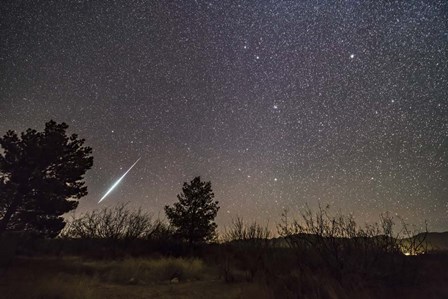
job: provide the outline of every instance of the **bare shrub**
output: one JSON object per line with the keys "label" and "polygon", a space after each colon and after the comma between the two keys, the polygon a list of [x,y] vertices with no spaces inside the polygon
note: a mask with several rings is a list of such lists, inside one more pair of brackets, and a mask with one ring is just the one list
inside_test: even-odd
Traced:
{"label": "bare shrub", "polygon": [[91,239],[126,240],[158,238],[162,234],[169,232],[169,228],[160,220],[153,220],[151,215],[140,208],[135,210],[128,209],[127,204],[121,204],[113,207],[106,207],[102,209],[84,213],[80,217],[72,219],[68,224],[63,232],[62,236],[70,238]]}
{"label": "bare shrub", "polygon": [[238,217],[232,220],[232,224],[230,228],[226,228],[225,232],[223,236],[223,242],[242,241],[249,241],[247,240],[256,241],[266,240],[271,237],[271,233],[269,230],[267,225],[263,226],[255,222],[249,224],[245,224],[243,218]]}
{"label": "bare shrub", "polygon": [[[379,222],[362,227],[357,224],[352,215],[332,214],[328,205],[324,207],[320,205],[315,213],[307,206],[300,214],[300,219],[290,219],[286,210],[282,213],[281,221],[277,226],[279,235],[285,240],[286,246],[293,248],[298,255],[316,256],[317,264],[322,263],[339,281],[344,277],[370,276],[377,272],[384,276],[394,276],[398,272],[404,272],[405,267],[402,253],[406,250],[410,252],[423,252],[424,244],[424,237],[413,237],[418,232],[409,229],[408,225],[401,220],[401,229],[395,230],[396,224],[390,214],[381,214]],[[403,243],[403,236],[407,238]]]}
{"label": "bare shrub", "polygon": [[400,244],[402,252],[406,255],[414,255],[423,254],[428,252],[428,244],[427,240],[428,230],[427,222],[425,222],[425,226],[423,232],[414,225],[414,226],[409,225],[405,223],[405,221],[401,219],[402,225],[402,229],[401,236],[402,236]]}
{"label": "bare shrub", "polygon": [[247,281],[253,281],[256,274],[261,274],[266,271],[265,262],[271,241],[271,233],[267,225],[263,226],[255,222],[246,224],[242,218],[238,217],[233,219],[230,228],[226,228],[225,232],[222,238],[224,251],[222,253],[224,260],[220,262],[222,275],[227,282],[241,281],[243,277]]}

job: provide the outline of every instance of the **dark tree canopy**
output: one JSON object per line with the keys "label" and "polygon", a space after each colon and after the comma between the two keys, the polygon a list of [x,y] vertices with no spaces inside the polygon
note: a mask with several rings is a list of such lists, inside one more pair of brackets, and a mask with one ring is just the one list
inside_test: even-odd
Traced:
{"label": "dark tree canopy", "polygon": [[218,201],[213,201],[215,195],[212,191],[210,182],[201,182],[200,177],[196,177],[189,183],[184,183],[181,194],[177,195],[178,201],[171,207],[165,205],[165,212],[171,224],[175,229],[177,235],[191,243],[195,242],[208,241],[214,238],[217,225],[214,221],[219,209]]}
{"label": "dark tree canopy", "polygon": [[64,123],[58,124],[52,120],[45,124],[44,132],[38,132],[32,129],[28,129],[19,136],[13,131],[8,131],[0,140],[0,202],[0,234],[6,230],[17,231],[30,231],[46,237],[55,237],[65,225],[65,221],[61,216],[77,207],[79,199],[87,194],[87,188],[84,181],[84,173],[93,166],[92,148],[84,146],[85,139],[81,139],[75,134],[68,136],[66,132],[68,125]]}

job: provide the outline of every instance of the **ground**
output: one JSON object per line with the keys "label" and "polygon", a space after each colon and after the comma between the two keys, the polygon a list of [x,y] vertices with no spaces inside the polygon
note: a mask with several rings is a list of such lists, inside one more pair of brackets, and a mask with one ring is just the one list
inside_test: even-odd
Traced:
{"label": "ground", "polygon": [[[57,257],[32,257],[16,256],[11,262],[0,267],[0,298],[9,299],[88,299],[105,298],[109,299],[156,298],[233,298],[246,299],[253,298],[260,299],[283,298],[297,298],[297,294],[275,292],[276,285],[258,281],[248,282],[243,275],[234,283],[225,282],[217,265],[206,264],[202,259],[159,257],[124,258],[113,260],[101,260],[69,256]],[[448,255],[429,255],[415,260],[419,266],[420,278],[416,284],[403,282],[392,285],[385,283],[366,284],[361,288],[341,289],[327,278],[313,275],[296,280],[292,284],[299,286],[301,298],[326,298],[330,299],[347,298],[367,299],[380,298],[422,298],[429,299],[448,298],[448,288],[446,287]],[[282,283],[286,283],[295,275],[286,273]],[[320,288],[311,287],[313,280]]]}
{"label": "ground", "polygon": [[[133,268],[140,262],[143,268],[152,264],[155,260],[138,260],[115,262],[88,261],[77,258],[23,258],[17,258],[7,269],[3,269],[3,278],[0,284],[0,298],[23,298],[50,299],[81,298],[85,299],[94,298],[106,298],[110,299],[129,298],[250,298],[251,286],[246,283],[235,283],[229,284],[219,279],[212,269],[202,266],[198,278],[195,273],[176,273],[183,277],[178,283],[171,282],[168,275],[171,268],[174,274],[177,270],[175,263],[180,262],[181,266],[184,260],[178,259],[157,259],[163,263],[162,267],[154,267],[158,273],[148,273],[141,275],[136,274],[141,278],[128,277],[126,267]],[[152,281],[141,281],[142,276],[158,275],[160,276]]]}

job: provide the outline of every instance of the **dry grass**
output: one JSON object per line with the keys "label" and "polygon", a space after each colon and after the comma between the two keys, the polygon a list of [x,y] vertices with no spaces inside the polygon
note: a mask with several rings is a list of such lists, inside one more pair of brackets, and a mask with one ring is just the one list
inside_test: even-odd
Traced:
{"label": "dry grass", "polygon": [[[121,260],[88,260],[77,257],[49,258],[31,258],[17,257],[5,272],[1,272],[0,289],[0,298],[11,299],[21,298],[40,299],[54,299],[83,298],[87,299],[106,298],[110,299],[131,298],[256,298],[260,299],[289,298],[357,298],[362,299],[385,298],[448,298],[448,289],[446,288],[448,255],[432,255],[408,257],[420,269],[419,284],[397,284],[387,285],[380,281],[366,281],[360,280],[361,284],[356,284],[360,277],[344,277],[351,282],[349,289],[324,271],[304,267],[300,268],[293,267],[294,260],[287,256],[285,249],[274,253],[258,261],[260,266],[251,282],[247,282],[247,270],[242,270],[242,264],[233,262],[229,266],[229,272],[241,274],[230,283],[226,283],[220,276],[218,264],[210,261],[206,263],[200,259],[176,258],[132,258]],[[241,253],[247,257],[254,255],[246,248]],[[170,283],[173,277],[179,279],[179,283]],[[225,256],[221,253],[217,258],[222,260]],[[229,252],[234,255],[239,252]],[[290,269],[284,265],[291,265]]]}
{"label": "dry grass", "polygon": [[[244,284],[228,285],[218,279],[213,270],[198,259],[165,258],[155,259],[128,259],[120,261],[86,261],[79,258],[18,258],[12,267],[7,270],[0,284],[0,297],[7,299],[25,298],[34,299],[57,299],[136,298],[241,298],[240,294]],[[170,280],[174,277],[178,278],[180,283],[171,283]]]}
{"label": "dry grass", "polygon": [[129,283],[134,284],[150,284],[158,282],[167,282],[176,277],[180,281],[188,281],[201,280],[210,275],[210,271],[200,259],[168,258],[150,259],[134,258],[120,261],[100,262],[97,261],[83,262],[81,267],[89,272],[93,272],[101,281],[114,283],[125,284]]}

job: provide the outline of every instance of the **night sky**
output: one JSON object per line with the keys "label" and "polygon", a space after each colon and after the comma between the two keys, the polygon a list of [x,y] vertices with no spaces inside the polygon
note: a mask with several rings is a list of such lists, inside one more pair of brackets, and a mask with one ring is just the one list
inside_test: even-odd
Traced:
{"label": "night sky", "polygon": [[[47,120],[64,121],[94,149],[94,166],[86,176],[90,194],[81,200],[77,213],[126,201],[163,217],[163,205],[174,203],[183,183],[198,175],[204,180],[210,180],[221,207],[217,220],[218,225],[225,225],[238,215],[247,220],[275,223],[284,207],[296,213],[306,202],[312,207],[328,204],[344,213],[353,212],[360,222],[376,220],[381,212],[388,211],[418,225],[427,219],[431,230],[448,230],[448,1],[221,1],[10,1],[0,3],[0,135],[11,129],[22,131],[29,127],[42,130]],[[140,161],[115,190],[98,206],[98,201],[107,190],[140,156]]]}

